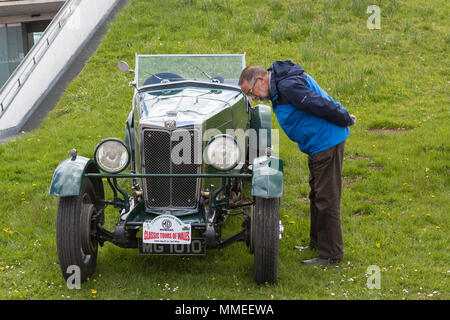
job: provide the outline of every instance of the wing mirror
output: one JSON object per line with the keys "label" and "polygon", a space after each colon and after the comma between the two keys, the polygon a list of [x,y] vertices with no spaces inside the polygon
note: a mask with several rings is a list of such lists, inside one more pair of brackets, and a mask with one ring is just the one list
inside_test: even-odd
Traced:
{"label": "wing mirror", "polygon": [[125,72],[134,73],[134,70],[130,69],[129,65],[125,62],[123,61],[119,61],[118,63],[118,67],[120,71]]}

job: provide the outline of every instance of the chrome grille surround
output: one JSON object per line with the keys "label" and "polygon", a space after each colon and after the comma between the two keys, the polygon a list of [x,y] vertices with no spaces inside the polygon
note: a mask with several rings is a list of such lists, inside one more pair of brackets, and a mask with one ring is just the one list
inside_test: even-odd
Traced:
{"label": "chrome grille surround", "polygon": [[[142,157],[142,172],[145,174],[186,174],[201,173],[201,163],[195,163],[196,158],[194,153],[199,147],[201,151],[201,129],[196,126],[186,126],[172,129],[157,127],[142,127],[141,151]],[[198,202],[200,195],[201,178],[143,178],[143,185],[144,197],[147,209],[162,209],[166,210],[177,209],[192,209],[197,207]],[[188,142],[190,145],[190,163],[186,163],[176,164],[171,158],[172,152],[174,148],[180,148],[184,150],[189,147]],[[173,134],[178,129],[182,129],[189,133],[191,138],[187,142],[183,139],[176,141],[173,138]]]}

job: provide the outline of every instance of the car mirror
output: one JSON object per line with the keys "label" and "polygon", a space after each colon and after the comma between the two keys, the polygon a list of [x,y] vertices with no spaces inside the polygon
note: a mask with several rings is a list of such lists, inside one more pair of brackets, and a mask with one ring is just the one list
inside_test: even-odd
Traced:
{"label": "car mirror", "polygon": [[120,71],[124,72],[128,72],[132,73],[135,72],[131,69],[130,69],[128,64],[127,63],[123,61],[119,61],[118,63],[118,67]]}

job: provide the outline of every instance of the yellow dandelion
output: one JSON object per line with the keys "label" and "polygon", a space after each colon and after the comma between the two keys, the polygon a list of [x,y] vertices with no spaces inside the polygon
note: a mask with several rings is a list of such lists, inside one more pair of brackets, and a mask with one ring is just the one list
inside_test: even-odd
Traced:
{"label": "yellow dandelion", "polygon": [[440,226],[436,226],[436,229],[440,229]]}
{"label": "yellow dandelion", "polygon": [[38,185],[36,184],[32,184],[32,187],[36,187]]}
{"label": "yellow dandelion", "polygon": [[423,232],[426,232],[428,230],[425,228],[423,228]]}
{"label": "yellow dandelion", "polygon": [[282,217],[286,218],[289,218],[289,215],[286,214]]}
{"label": "yellow dandelion", "polygon": [[290,221],[287,223],[291,224],[295,224],[295,221]]}
{"label": "yellow dandelion", "polygon": [[381,247],[380,243],[376,243],[376,247],[379,248]]}
{"label": "yellow dandelion", "polygon": [[272,294],[271,296],[271,300],[274,300],[274,296]]}
{"label": "yellow dandelion", "polygon": [[96,290],[92,289],[91,288],[91,293],[95,295],[97,292]]}
{"label": "yellow dandelion", "polygon": [[5,268],[2,266],[1,268],[0,266],[0,271],[4,271]]}
{"label": "yellow dandelion", "polygon": [[397,267],[396,270],[399,271],[401,270],[401,267]]}
{"label": "yellow dandelion", "polygon": [[435,195],[431,195],[432,198],[435,198]]}
{"label": "yellow dandelion", "polygon": [[239,286],[239,282],[236,282],[236,286],[238,287]]}

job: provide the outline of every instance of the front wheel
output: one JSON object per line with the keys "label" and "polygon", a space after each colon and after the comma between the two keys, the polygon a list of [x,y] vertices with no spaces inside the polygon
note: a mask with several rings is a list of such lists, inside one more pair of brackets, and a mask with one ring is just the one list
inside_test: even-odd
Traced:
{"label": "front wheel", "polygon": [[92,275],[95,269],[96,265],[98,246],[98,242],[96,238],[96,224],[100,221],[98,212],[95,203],[95,191],[92,183],[88,178],[84,178],[81,191],[79,196],[62,197],[59,199],[56,228],[56,239],[58,256],[61,269],[63,276],[66,280],[71,274],[72,267],[79,268],[81,282],[83,282]]}
{"label": "front wheel", "polygon": [[273,283],[277,280],[278,266],[278,251],[280,232],[279,210],[280,198],[274,198],[268,199],[256,197],[254,207],[252,211],[251,222],[251,249],[254,254],[254,278],[257,284]]}

